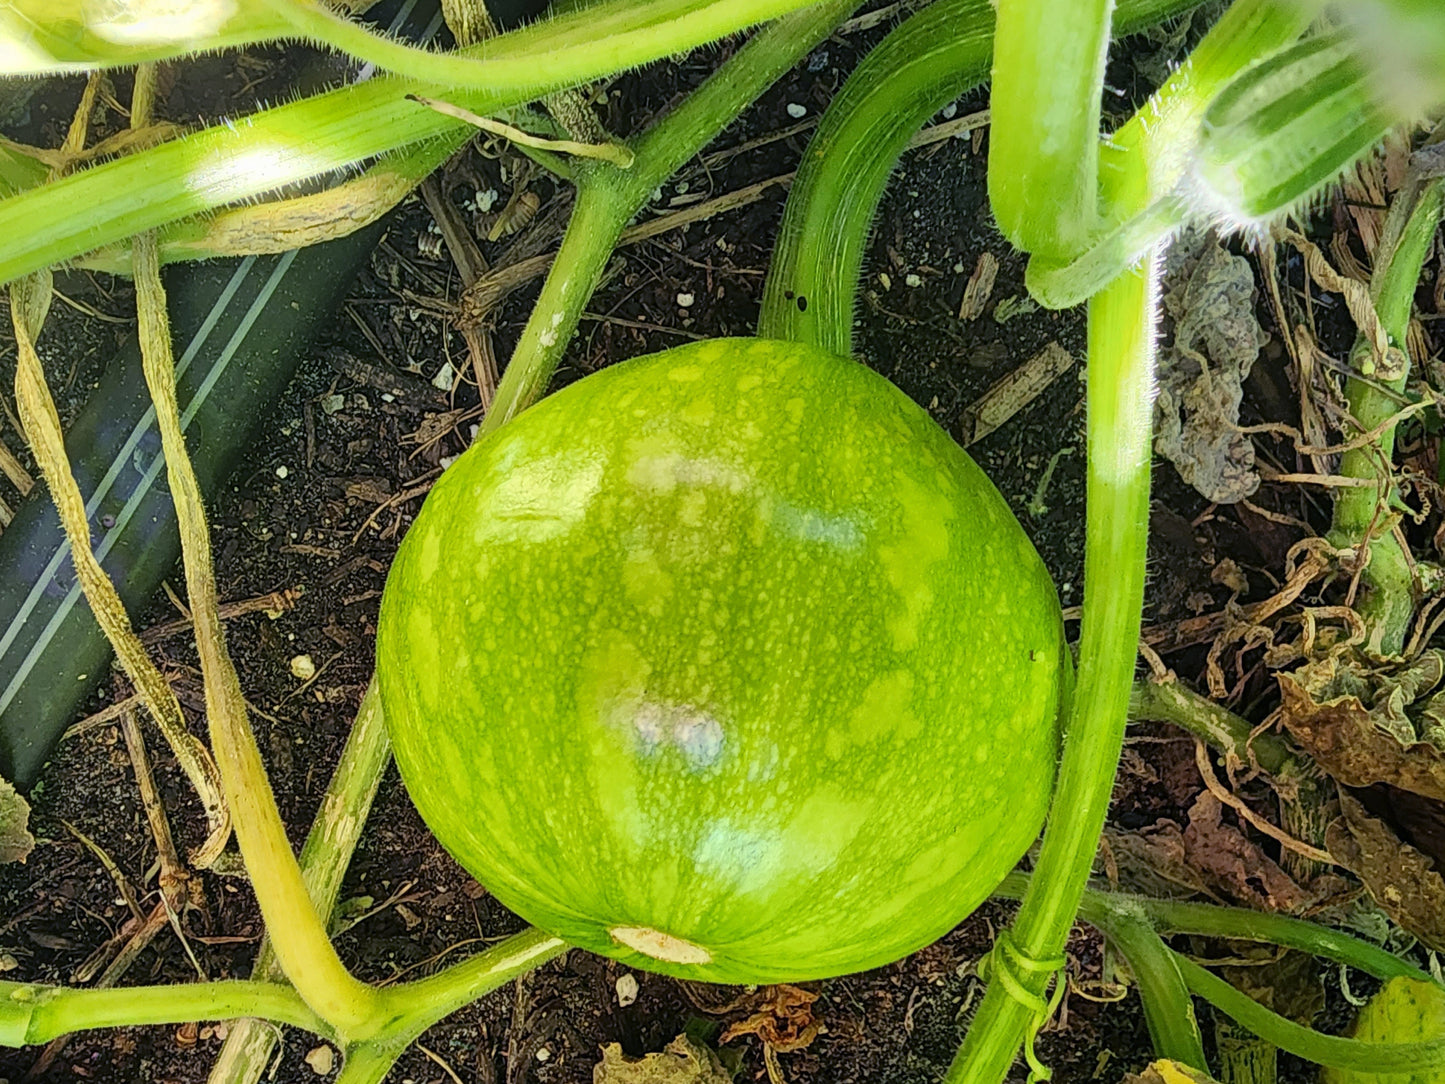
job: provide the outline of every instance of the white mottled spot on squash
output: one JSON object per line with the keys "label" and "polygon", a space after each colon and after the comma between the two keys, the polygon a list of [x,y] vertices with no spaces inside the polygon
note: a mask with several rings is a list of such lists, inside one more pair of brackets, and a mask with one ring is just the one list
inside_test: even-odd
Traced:
{"label": "white mottled spot on squash", "polygon": [[748,374],[739,378],[736,383],[736,387],[739,392],[747,392],[755,389],[763,383],[763,377],[758,374]]}
{"label": "white mottled spot on squash", "polygon": [[896,651],[910,650],[917,644],[920,623],[934,600],[930,580],[932,566],[947,556],[950,542],[947,523],[953,516],[952,507],[945,497],[924,489],[908,474],[898,473],[894,478],[893,492],[901,514],[901,528],[893,544],[878,546],[879,558],[889,582],[897,593],[900,605],[886,620]]}
{"label": "white mottled spot on squash", "polygon": [[649,957],[671,963],[688,965],[705,964],[712,961],[712,954],[701,946],[650,927],[616,926],[609,931],[612,938],[619,943]]}
{"label": "white mottled spot on squash", "polygon": [[914,684],[913,674],[905,670],[894,670],[875,679],[864,692],[861,700],[850,716],[848,724],[848,735],[852,742],[861,744],[888,737],[913,738],[920,732],[920,723],[910,710]]}
{"label": "white mottled spot on squash", "polygon": [[497,484],[487,500],[488,515],[478,517],[473,537],[481,545],[494,540],[534,543],[560,537],[584,520],[601,486],[604,465],[597,459],[579,463],[576,456],[558,454],[518,462]]}
{"label": "white mottled spot on squash", "polygon": [[675,366],[668,370],[667,376],[671,381],[679,383],[692,383],[701,379],[704,374],[702,368],[696,365]]}

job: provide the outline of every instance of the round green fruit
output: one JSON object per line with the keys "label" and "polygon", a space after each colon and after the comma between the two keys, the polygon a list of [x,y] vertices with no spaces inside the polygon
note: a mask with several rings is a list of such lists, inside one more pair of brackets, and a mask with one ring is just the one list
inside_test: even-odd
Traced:
{"label": "round green fruit", "polygon": [[575,945],[654,971],[725,983],[796,981],[862,970],[898,959],[943,935],[987,896],[1037,836],[1051,794],[1067,668],[1058,600],[1045,567],[998,492],[968,456],[911,400],[863,365],[796,344],[740,338],[702,342],[607,368],[551,396],[471,448],[438,481],[399,551],[383,599],[376,647],[384,710],[403,779],[422,816],[445,848],[510,910]]}

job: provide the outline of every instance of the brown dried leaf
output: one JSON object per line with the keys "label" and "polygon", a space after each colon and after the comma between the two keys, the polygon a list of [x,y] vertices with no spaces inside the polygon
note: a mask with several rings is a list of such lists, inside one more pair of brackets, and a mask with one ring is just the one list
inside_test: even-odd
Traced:
{"label": "brown dried leaf", "polygon": [[1445,754],[1428,742],[1415,741],[1405,745],[1379,724],[1378,712],[1372,713],[1357,695],[1349,694],[1321,700],[1292,674],[1278,674],[1282,698],[1281,718],[1292,736],[1328,774],[1347,786],[1361,788],[1382,782],[1432,798],[1445,801]]}
{"label": "brown dried leaf", "polygon": [[1189,813],[1190,822],[1183,835],[1187,863],[1202,872],[1209,881],[1234,898],[1265,910],[1296,914],[1315,902],[1314,894],[1301,887],[1236,826],[1222,820],[1223,805],[1207,791],[1199,795]]}
{"label": "brown dried leaf", "polygon": [[1445,951],[1445,880],[1430,858],[1398,839],[1384,822],[1371,816],[1360,802],[1342,790],[1339,797],[1343,816],[1330,825],[1326,833],[1326,844],[1332,855],[1360,878],[1372,896],[1392,920],[1434,950]]}
{"label": "brown dried leaf", "polygon": [[720,1043],[726,1043],[742,1035],[756,1034],[765,1044],[780,1052],[791,1052],[808,1046],[821,1030],[822,1021],[814,1015],[812,1007],[819,995],[789,984],[767,987],[766,995],[758,1009],[745,1019],[731,1025],[720,1038]]}
{"label": "brown dried leaf", "polygon": [[1137,831],[1122,832],[1106,829],[1105,838],[1119,870],[1121,888],[1147,895],[1165,898],[1185,896],[1200,893],[1218,899],[1205,880],[1187,861],[1182,828],[1172,820],[1164,819]]}
{"label": "brown dried leaf", "polygon": [[604,1046],[602,1061],[595,1066],[593,1072],[593,1084],[732,1084],[732,1078],[711,1049],[681,1034],[666,1046],[663,1052],[646,1054],[641,1059],[633,1059],[623,1053],[619,1044],[612,1043]]}

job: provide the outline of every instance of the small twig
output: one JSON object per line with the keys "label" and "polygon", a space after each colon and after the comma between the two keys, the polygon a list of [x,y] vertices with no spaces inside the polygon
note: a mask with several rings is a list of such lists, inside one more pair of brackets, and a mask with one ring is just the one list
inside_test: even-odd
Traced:
{"label": "small twig", "polygon": [[62,824],[77,840],[83,844],[100,863],[117,888],[123,900],[137,922],[144,922],[145,916],[141,909],[135,892],[127,876],[98,844],[68,821],[63,820]]}
{"label": "small twig", "polygon": [[461,1079],[448,1063],[440,1056],[424,1045],[418,1042],[416,1046],[421,1052],[441,1068],[455,1084],[462,1084]]}
{"label": "small twig", "polygon": [[367,530],[375,526],[378,517],[385,511],[407,501],[426,494],[432,486],[436,477],[441,473],[441,468],[437,468],[422,476],[424,481],[396,494],[377,506],[353,536],[352,545],[358,543]]}
{"label": "small twig", "polygon": [[568,140],[556,140],[535,136],[511,125],[473,113],[453,104],[415,94],[407,94],[407,99],[422,104],[435,111],[462,121],[489,133],[500,136],[525,147],[606,161],[622,169],[631,168],[636,156],[625,144],[612,142],[595,144]]}
{"label": "small twig", "polygon": [[[220,604],[219,615],[222,620],[228,620],[254,612],[277,613],[292,610],[303,592],[295,588],[288,588],[252,598]],[[182,618],[151,627],[140,634],[143,643],[153,645],[176,635],[191,631],[193,624],[192,619]]]}

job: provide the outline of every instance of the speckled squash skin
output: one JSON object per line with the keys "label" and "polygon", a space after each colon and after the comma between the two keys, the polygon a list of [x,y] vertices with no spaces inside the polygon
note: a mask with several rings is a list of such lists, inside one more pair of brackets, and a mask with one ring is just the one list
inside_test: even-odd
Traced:
{"label": "speckled squash skin", "polygon": [[741,338],[702,342],[607,368],[549,397],[465,453],[440,478],[399,550],[383,599],[376,649],[384,710],[404,782],[427,824],[455,858],[513,912],[576,945],[650,971],[734,984],[795,981],[858,971],[898,959],[942,936],[985,898],[1035,838],[1044,818],[1056,765],[1060,696],[1068,680],[1058,599],[1043,564],[999,493],[966,454],[913,402],[863,365],[795,344]]}

